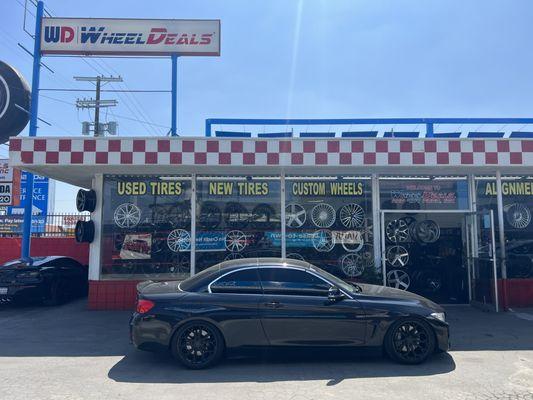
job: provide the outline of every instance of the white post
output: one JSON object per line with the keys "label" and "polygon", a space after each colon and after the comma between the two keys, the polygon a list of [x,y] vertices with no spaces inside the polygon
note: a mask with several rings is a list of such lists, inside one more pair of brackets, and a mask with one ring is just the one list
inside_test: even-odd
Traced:
{"label": "white post", "polygon": [[100,281],[101,269],[101,253],[103,222],[103,188],[104,180],[102,174],[96,174],[92,181],[92,188],[96,193],[96,206],[94,211],[91,215],[91,220],[94,222],[95,228],[94,240],[89,244],[89,269],[88,276],[89,280]]}
{"label": "white post", "polygon": [[190,257],[190,264],[191,268],[190,273],[191,276],[195,274],[196,268],[195,269],[196,255],[196,201],[197,197],[196,184],[196,174],[192,174],[191,181],[191,234]]}
{"label": "white post", "polygon": [[285,182],[285,175],[286,174],[282,173],[280,179],[280,186],[281,208],[280,212],[281,226],[281,257],[286,259],[286,214],[285,205],[286,201]]}

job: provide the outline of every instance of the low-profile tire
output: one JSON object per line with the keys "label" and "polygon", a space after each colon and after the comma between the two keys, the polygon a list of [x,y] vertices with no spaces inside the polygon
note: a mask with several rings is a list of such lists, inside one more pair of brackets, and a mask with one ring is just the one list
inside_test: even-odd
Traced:
{"label": "low-profile tire", "polygon": [[203,369],[211,367],[221,360],[225,346],[224,340],[219,330],[213,325],[204,321],[191,321],[186,323],[178,329],[171,342],[171,350],[174,357],[185,367],[191,369]]}
{"label": "low-profile tire", "polygon": [[394,361],[404,364],[420,364],[427,360],[435,351],[436,342],[434,332],[428,323],[420,319],[414,318],[405,318],[395,322],[389,329],[385,337],[384,344],[384,348],[387,355]]}
{"label": "low-profile tire", "polygon": [[86,221],[79,220],[76,224],[75,229],[75,238],[78,243],[86,242],[90,243],[94,240],[95,230],[94,222],[92,220]]}
{"label": "low-profile tire", "polygon": [[64,298],[60,284],[58,281],[54,281],[50,286],[50,290],[47,297],[43,300],[43,304],[46,306],[56,306],[62,304],[64,300]]}
{"label": "low-profile tire", "polygon": [[76,198],[76,205],[78,212],[82,212],[86,211],[91,212],[95,211],[97,198],[96,193],[93,189],[89,190],[79,189]]}

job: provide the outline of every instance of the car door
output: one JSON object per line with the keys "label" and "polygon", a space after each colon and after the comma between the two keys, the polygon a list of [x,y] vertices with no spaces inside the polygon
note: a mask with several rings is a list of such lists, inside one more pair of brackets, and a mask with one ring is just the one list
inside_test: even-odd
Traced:
{"label": "car door", "polygon": [[264,293],[263,301],[259,306],[261,321],[270,345],[277,346],[359,346],[365,344],[366,324],[363,311],[357,300],[346,297],[336,302],[328,300],[328,291],[331,286],[328,282],[305,270],[282,267],[265,268],[258,269]]}
{"label": "car door", "polygon": [[248,267],[224,274],[209,284],[208,288],[209,294],[208,302],[215,311],[211,313],[222,330],[228,347],[266,346],[268,343],[259,318],[259,303],[263,301],[263,296],[258,273],[256,267]]}

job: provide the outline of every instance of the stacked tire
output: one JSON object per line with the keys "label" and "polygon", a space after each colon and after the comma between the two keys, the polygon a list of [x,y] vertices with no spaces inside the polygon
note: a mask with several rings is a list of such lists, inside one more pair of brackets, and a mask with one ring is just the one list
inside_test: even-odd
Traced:
{"label": "stacked tire", "polygon": [[[80,189],[77,194],[76,199],[76,207],[79,212],[88,212],[92,213],[96,208],[97,197],[95,190],[88,190]],[[86,221],[80,220],[76,223],[75,232],[75,237],[77,242],[80,243],[86,242],[90,243],[94,240],[95,228],[94,222],[91,220]]]}

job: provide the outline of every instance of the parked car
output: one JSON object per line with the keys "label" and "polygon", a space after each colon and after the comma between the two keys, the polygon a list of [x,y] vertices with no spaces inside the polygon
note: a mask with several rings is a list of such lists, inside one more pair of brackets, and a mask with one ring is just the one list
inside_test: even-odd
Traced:
{"label": "parked car", "polygon": [[159,349],[169,350],[184,366],[193,369],[205,368],[216,363],[226,351],[274,346],[279,348],[306,347],[334,348],[369,347],[385,351],[393,360],[408,364],[419,364],[435,353],[448,351],[448,326],[443,308],[416,294],[381,286],[362,284],[349,284],[309,263],[297,260],[273,258],[257,258],[226,261],[209,268],[181,282],[144,282],[137,285],[138,297],[136,309],[130,321],[130,334],[133,344],[139,349],[153,351]]}
{"label": "parked car", "polygon": [[88,285],[88,268],[72,258],[60,256],[49,256],[47,257],[33,257],[27,260],[18,259],[7,262],[0,266],[0,303],[25,302],[42,302],[47,305],[56,305],[73,298],[87,295]]}

